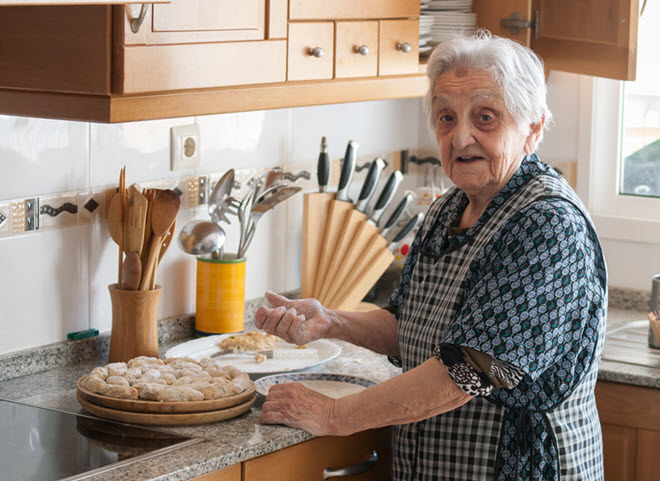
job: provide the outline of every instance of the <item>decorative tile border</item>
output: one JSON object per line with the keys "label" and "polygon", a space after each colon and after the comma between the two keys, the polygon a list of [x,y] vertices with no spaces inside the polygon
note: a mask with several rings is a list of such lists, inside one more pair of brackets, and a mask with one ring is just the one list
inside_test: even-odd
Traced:
{"label": "decorative tile border", "polygon": [[[10,200],[0,200],[0,238],[23,234],[29,232],[64,227],[72,225],[98,223],[106,220],[109,201],[116,191],[116,186],[83,191],[72,192]],[[139,184],[143,188],[172,189],[181,197],[181,209],[198,207],[207,203],[208,196],[216,182],[222,177],[225,171],[198,176],[157,180]],[[239,190],[232,195],[240,196],[247,188],[247,184],[251,178],[265,175],[271,168],[236,170],[236,181],[234,188]],[[306,165],[295,171],[282,170],[282,177],[303,186],[307,179],[311,179],[311,165]]]}

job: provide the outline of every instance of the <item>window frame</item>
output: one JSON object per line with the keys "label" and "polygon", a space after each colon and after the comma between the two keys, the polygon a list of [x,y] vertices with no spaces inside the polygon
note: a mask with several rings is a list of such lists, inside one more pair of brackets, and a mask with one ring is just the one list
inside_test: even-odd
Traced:
{"label": "window frame", "polygon": [[623,125],[623,82],[604,78],[580,76],[580,93],[578,141],[578,193],[586,204],[601,238],[655,244],[660,243],[660,198],[652,198],[619,194],[621,170],[621,136]]}

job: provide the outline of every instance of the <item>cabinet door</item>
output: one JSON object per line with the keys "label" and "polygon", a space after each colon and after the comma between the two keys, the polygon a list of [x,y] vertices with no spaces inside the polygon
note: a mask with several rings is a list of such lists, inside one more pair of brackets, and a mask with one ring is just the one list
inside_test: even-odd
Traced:
{"label": "cabinet door", "polygon": [[636,462],[637,450],[637,429],[613,425],[603,423],[602,425],[604,468],[605,481],[635,481]]}
{"label": "cabinet door", "polygon": [[379,43],[379,75],[390,75],[414,73],[418,71],[419,45],[419,27],[418,20],[385,20],[380,22]]}
{"label": "cabinet door", "polygon": [[378,69],[378,21],[351,21],[349,22],[336,22],[335,68],[335,78],[357,77],[376,76]]}
{"label": "cabinet door", "polygon": [[334,54],[334,22],[303,22],[301,23],[290,23],[289,28],[288,57],[288,72],[287,79],[291,81],[300,80],[323,79],[329,79],[333,78]]}
{"label": "cabinet door", "polygon": [[[147,6],[147,12],[138,30],[131,29],[131,22],[138,18],[142,7],[138,5],[119,7],[123,22],[123,34],[124,44],[138,45],[143,44],[151,45],[248,40],[262,40],[267,38],[267,19],[266,0],[197,0],[193,2],[186,0],[173,0],[168,4]],[[286,19],[283,15],[278,14],[273,17],[278,19],[278,24],[270,27],[282,32]],[[274,12],[281,12],[282,0],[271,0]]]}
{"label": "cabinet door", "polygon": [[[583,0],[579,2],[572,0],[503,0],[496,2],[485,0],[474,0],[473,8],[477,15],[477,24],[499,35],[512,38],[534,49],[543,59],[547,68],[582,74],[625,80],[635,80],[638,13],[639,0]],[[512,13],[518,13],[521,19],[531,21],[538,19],[535,30],[523,29],[517,34],[511,34],[508,30],[500,27],[500,20],[510,17]]]}
{"label": "cabinet door", "polygon": [[323,480],[323,472],[326,468],[334,470],[351,466],[361,465],[370,459],[373,451],[377,452],[378,460],[363,474],[340,478],[342,479],[360,481],[385,481],[391,479],[391,434],[388,428],[367,431],[346,437],[321,437],[250,460],[243,463],[243,481],[290,481],[294,480],[319,481]]}

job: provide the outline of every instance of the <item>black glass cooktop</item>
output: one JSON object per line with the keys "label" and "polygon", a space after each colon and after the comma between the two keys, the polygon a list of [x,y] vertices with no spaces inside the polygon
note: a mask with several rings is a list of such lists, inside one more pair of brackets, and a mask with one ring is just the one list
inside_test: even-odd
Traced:
{"label": "black glass cooktop", "polygon": [[83,415],[67,413],[0,399],[0,479],[10,481],[38,481],[82,479],[87,476],[169,450],[197,442],[198,440],[157,430],[114,422]]}

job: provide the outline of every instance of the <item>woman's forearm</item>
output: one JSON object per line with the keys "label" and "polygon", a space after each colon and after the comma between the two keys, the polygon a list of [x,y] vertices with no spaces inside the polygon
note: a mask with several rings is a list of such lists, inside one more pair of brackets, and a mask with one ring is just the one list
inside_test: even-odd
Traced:
{"label": "woman's forearm", "polygon": [[396,377],[358,393],[337,400],[329,417],[331,423],[336,424],[331,430],[340,435],[347,435],[364,430],[419,421],[457,408],[473,399],[457,386],[451,378],[444,364],[435,358],[431,358],[419,366]]}
{"label": "woman's forearm", "polygon": [[329,310],[332,322],[326,337],[341,339],[356,345],[367,348],[379,353],[394,356],[399,356],[398,329],[398,321],[391,312],[382,309],[365,312],[356,312]]}

